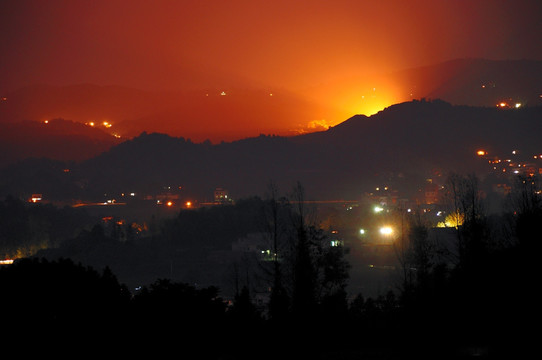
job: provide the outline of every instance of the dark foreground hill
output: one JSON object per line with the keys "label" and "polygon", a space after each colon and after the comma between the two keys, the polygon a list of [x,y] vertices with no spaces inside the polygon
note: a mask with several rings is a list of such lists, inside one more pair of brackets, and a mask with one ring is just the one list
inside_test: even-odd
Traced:
{"label": "dark foreground hill", "polygon": [[[491,155],[503,156],[514,150],[527,154],[541,154],[539,135],[542,130],[542,107],[529,107],[513,109],[455,106],[439,100],[431,101],[415,101],[394,105],[371,117],[355,116],[327,131],[292,137],[264,136],[214,145],[209,142],[197,143],[163,134],[146,133],[118,145],[96,157],[72,166],[64,181],[72,185],[70,198],[135,192],[141,194],[156,194],[168,188],[181,189],[185,194],[204,200],[209,199],[216,187],[226,188],[237,198],[263,193],[271,180],[283,189],[290,189],[293,183],[301,181],[312,198],[356,198],[375,186],[390,185],[410,191],[429,177],[451,171],[466,172],[476,171],[484,162],[475,156],[478,149],[485,149]],[[42,192],[50,178],[43,170],[39,178],[33,177],[31,169],[25,169],[26,189],[21,188],[23,170],[20,166],[4,169],[1,193]]]}

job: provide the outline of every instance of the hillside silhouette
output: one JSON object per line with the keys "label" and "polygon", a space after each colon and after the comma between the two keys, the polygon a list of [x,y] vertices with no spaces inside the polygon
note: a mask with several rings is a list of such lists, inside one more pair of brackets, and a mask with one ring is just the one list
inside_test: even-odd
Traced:
{"label": "hillside silhouette", "polygon": [[[195,143],[190,140],[157,133],[143,133],[93,158],[73,165],[66,181],[79,184],[79,198],[126,192],[155,193],[166,187],[181,188],[185,195],[205,200],[210,198],[215,187],[225,187],[234,196],[239,198],[263,193],[262,186],[272,180],[280,187],[287,188],[297,181],[302,182],[312,196],[322,199],[355,199],[365,191],[386,182],[407,195],[428,177],[452,171],[467,173],[476,171],[487,163],[476,156],[476,150],[484,149],[492,156],[509,154],[513,149],[529,155],[540,153],[538,134],[542,129],[541,117],[542,107],[529,107],[514,109],[456,106],[440,100],[429,101],[421,100],[394,105],[371,117],[355,116],[326,131],[291,137],[270,136],[266,135],[213,145],[209,142]],[[20,187],[22,170],[26,171],[27,187],[39,190],[48,180],[47,176],[31,177],[32,170],[19,165],[3,170],[2,193],[19,193],[25,190]]]}
{"label": "hillside silhouette", "polygon": [[482,148],[493,154],[503,154],[519,148],[526,153],[539,151],[538,135],[542,129],[540,119],[542,108],[530,108],[506,111],[492,108],[475,108],[451,105],[441,101],[414,101],[393,106],[372,117],[356,116],[327,131],[293,137],[262,136],[216,145],[206,143],[196,144],[184,139],[160,134],[143,134],[133,140],[126,142],[95,158],[82,163],[79,169],[97,189],[104,190],[115,184],[115,192],[132,186],[143,192],[159,186],[171,184],[179,186],[199,197],[204,197],[217,187],[225,187],[238,197],[261,193],[261,186],[273,179],[285,188],[299,179],[307,188],[308,193],[324,198],[357,198],[363,190],[384,181],[401,181],[411,187],[428,177],[436,170],[467,172],[475,171],[481,165],[475,151]]}

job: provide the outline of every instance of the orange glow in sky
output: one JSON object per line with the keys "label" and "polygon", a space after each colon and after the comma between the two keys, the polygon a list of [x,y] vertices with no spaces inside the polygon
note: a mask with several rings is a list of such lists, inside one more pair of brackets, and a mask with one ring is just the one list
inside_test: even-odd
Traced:
{"label": "orange glow in sky", "polygon": [[[337,124],[356,114],[373,114],[394,103],[411,100],[409,84],[398,84],[389,74],[403,69],[428,65],[459,58],[484,58],[495,59],[542,58],[540,19],[542,4],[539,0],[479,0],[475,1],[429,0],[392,0],[374,1],[352,0],[323,1],[315,0],[233,1],[124,0],[68,1],[57,0],[41,1],[22,0],[3,3],[0,15],[0,96],[23,87],[36,84],[63,85],[80,84],[115,85],[148,91],[201,91],[202,96],[223,93],[223,100],[234,98],[236,89],[261,91],[277,101],[263,108],[247,103],[246,118],[239,114],[239,102],[213,104],[225,115],[201,122],[196,116],[206,111],[204,105],[196,111],[175,115],[177,131],[195,139],[205,138],[207,134],[231,138],[262,133],[319,130]],[[117,129],[122,119],[107,114]],[[115,107],[115,101],[104,100],[99,106]]]}

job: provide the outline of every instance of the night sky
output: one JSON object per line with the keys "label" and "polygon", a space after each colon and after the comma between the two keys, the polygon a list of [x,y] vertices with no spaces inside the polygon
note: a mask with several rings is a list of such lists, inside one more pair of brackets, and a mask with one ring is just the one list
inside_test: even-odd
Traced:
{"label": "night sky", "polygon": [[[459,58],[483,58],[495,60],[526,59],[542,60],[542,2],[538,0],[466,0],[304,1],[277,0],[271,1],[109,1],[52,0],[48,1],[2,1],[0,15],[0,94],[35,84],[64,85],[87,83],[102,85],[118,85],[147,90],[192,90],[248,88],[287,92],[338,109],[343,114],[372,113],[399,101],[393,80],[383,74],[407,68],[424,66]],[[358,101],[365,91],[377,91],[378,99],[369,104]]]}

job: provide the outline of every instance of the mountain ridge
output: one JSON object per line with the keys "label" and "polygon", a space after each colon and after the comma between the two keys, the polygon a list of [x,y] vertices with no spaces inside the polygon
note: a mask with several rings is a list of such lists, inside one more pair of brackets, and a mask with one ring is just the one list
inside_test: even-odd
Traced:
{"label": "mountain ridge", "polygon": [[[109,121],[117,133],[125,138],[136,136],[142,132],[161,132],[202,141],[209,138],[214,142],[237,140],[263,133],[273,133],[286,136],[301,132],[313,132],[324,128],[310,128],[319,122],[314,119],[326,119],[327,124],[333,124],[351,116],[352,112],[336,119],[337,110],[318,102],[310,93],[328,90],[340,97],[354,97],[360,103],[371,100],[369,95],[363,101],[360,87],[378,83],[378,79],[352,77],[307,90],[307,94],[294,94],[281,89],[250,88],[220,89],[190,89],[175,91],[148,91],[116,85],[97,85],[88,83],[65,86],[50,86],[44,85],[22,88],[3,95],[0,102],[0,123],[27,120],[43,121],[47,119],[62,118],[83,123]],[[526,60],[455,59],[446,62],[402,70],[382,75],[381,82],[393,84],[399,90],[394,104],[423,98],[444,100],[454,105],[487,106],[492,107],[502,101],[530,106],[542,105],[542,60]],[[232,129],[233,124],[237,124],[238,129]]]}
{"label": "mountain ridge", "polygon": [[[477,150],[484,149],[492,156],[503,156],[515,150],[528,154],[542,154],[538,135],[542,132],[542,107],[506,109],[452,105],[440,100],[418,100],[394,105],[370,117],[355,116],[325,131],[289,137],[266,135],[217,144],[208,142],[196,143],[188,139],[157,133],[145,133],[117,145],[97,156],[74,165],[70,172],[73,182],[84,183],[85,187],[79,190],[81,195],[99,197],[107,194],[132,192],[150,194],[159,192],[165,187],[182,188],[186,196],[202,199],[208,198],[216,187],[227,188],[235,198],[262,194],[271,180],[283,189],[289,189],[297,180],[304,184],[309,195],[319,198],[356,198],[366,191],[383,184],[412,193],[427,178],[453,171],[465,173],[474,172],[487,167],[487,163],[475,155]],[[6,180],[0,193],[7,191],[10,176],[6,174]]]}

